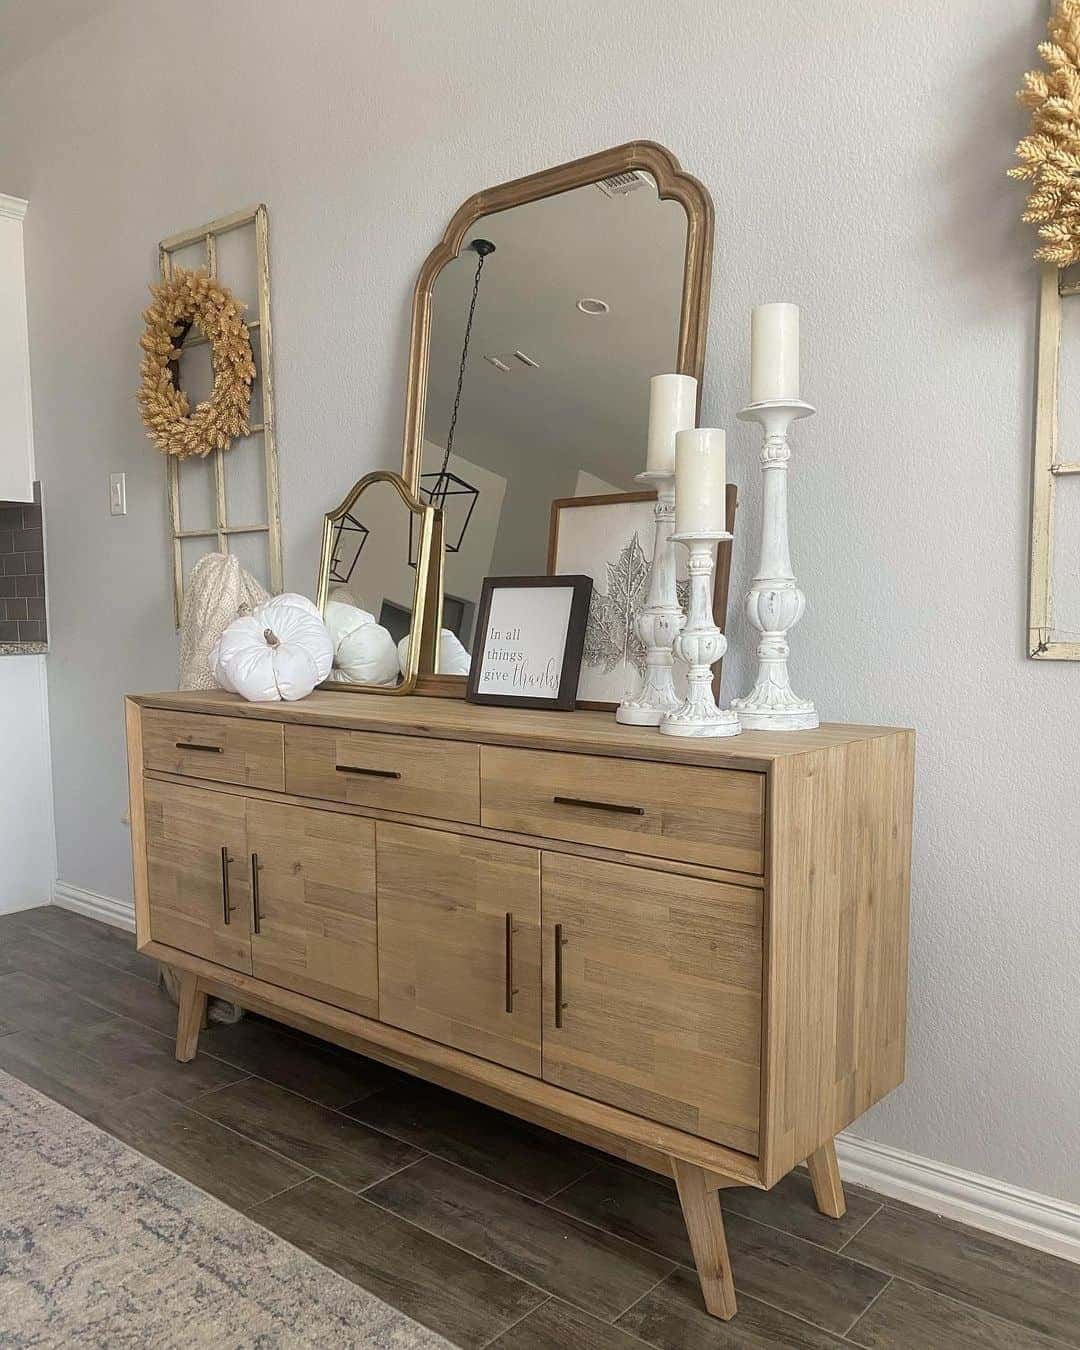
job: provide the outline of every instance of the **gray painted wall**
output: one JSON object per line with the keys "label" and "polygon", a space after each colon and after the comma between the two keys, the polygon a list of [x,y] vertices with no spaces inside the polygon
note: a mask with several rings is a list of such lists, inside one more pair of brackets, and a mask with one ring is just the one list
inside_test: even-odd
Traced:
{"label": "gray painted wall", "polygon": [[[728,426],[732,471],[744,489],[735,586],[743,590],[751,570],[759,502],[754,435],[733,417],[747,393],[748,309],[756,301],[788,298],[804,305],[805,391],[822,412],[800,430],[792,487],[795,557],[811,606],[794,642],[797,680],[830,718],[914,724],[919,732],[908,1082],[859,1127],[874,1139],[1077,1201],[1080,1013],[1079,667],[1029,662],[1024,653],[1035,284],[1018,188],[1002,179],[1024,122],[1011,97],[1046,14],[1043,0],[889,6],[857,0],[685,0],[664,6],[639,0],[550,0],[543,8],[461,0],[449,4],[190,0],[186,7],[124,0],[16,69],[0,86],[0,186],[31,199],[26,231],[38,464],[49,508],[52,643],[49,674],[60,876],[112,896],[129,894],[120,694],[174,683],[162,466],[135,415],[139,319],[159,237],[260,198],[270,205],[287,584],[311,589],[321,513],[361,471],[398,462],[410,291],[417,268],[459,201],[474,190],[637,135],[663,141],[710,187],[717,205],[717,250],[704,419]],[[106,473],[127,470],[130,516],[107,516]],[[735,621],[728,683],[744,678],[747,631]]]}

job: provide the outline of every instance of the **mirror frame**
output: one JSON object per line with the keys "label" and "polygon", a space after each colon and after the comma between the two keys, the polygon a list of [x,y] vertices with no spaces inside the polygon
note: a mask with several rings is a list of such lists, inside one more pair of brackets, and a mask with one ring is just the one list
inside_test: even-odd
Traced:
{"label": "mirror frame", "polygon": [[413,692],[420,678],[433,676],[437,637],[441,612],[442,568],[442,513],[419,500],[401,475],[390,471],[381,470],[368,473],[355,483],[337,507],[324,515],[316,604],[323,616],[331,585],[330,575],[335,527],[370,487],[386,481],[394,487],[407,509],[419,518],[420,527],[413,601],[413,639],[410,643],[408,668],[399,685],[389,686],[328,680],[318,687],[324,690],[402,695]]}
{"label": "mirror frame", "polygon": [[[422,267],[414,289],[405,412],[402,476],[414,501],[418,500],[427,394],[433,291],[441,270],[459,255],[467,235],[481,218],[582,187],[622,172],[641,169],[655,179],[660,200],[678,200],[688,216],[679,335],[675,372],[697,378],[699,406],[706,344],[713,254],[714,210],[709,192],[699,180],[683,171],[675,155],[656,142],[638,140],[615,147],[478,192],[461,204]],[[466,676],[431,674],[442,620],[442,542],[438,541],[437,614],[433,643],[423,651],[430,669],[421,671],[414,690],[419,693],[465,698]]]}

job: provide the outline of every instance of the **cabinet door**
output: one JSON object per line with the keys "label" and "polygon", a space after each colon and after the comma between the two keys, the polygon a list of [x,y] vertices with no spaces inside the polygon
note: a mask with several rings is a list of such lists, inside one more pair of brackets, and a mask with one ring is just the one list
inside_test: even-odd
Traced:
{"label": "cabinet door", "polygon": [[543,1078],[548,1082],[755,1155],[758,1147],[762,949],[762,894],[756,890],[544,851],[543,858],[543,943],[544,989]]}
{"label": "cabinet door", "polygon": [[377,825],[378,868],[380,1013],[382,1020],[425,1037],[533,1075],[540,1074],[539,852],[534,849],[379,821]]}
{"label": "cabinet door", "polygon": [[250,916],[244,798],[205,789],[147,780],[144,785],[150,929],[152,939],[245,973],[251,973]]}
{"label": "cabinet door", "polygon": [[247,803],[248,858],[253,898],[252,969],[256,978],[371,1017],[378,1017],[374,823],[370,820],[321,810],[249,799]]}

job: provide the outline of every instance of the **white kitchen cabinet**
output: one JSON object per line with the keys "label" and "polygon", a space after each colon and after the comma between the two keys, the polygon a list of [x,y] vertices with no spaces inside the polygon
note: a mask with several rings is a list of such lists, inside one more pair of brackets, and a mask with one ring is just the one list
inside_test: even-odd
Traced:
{"label": "white kitchen cabinet", "polygon": [[24,200],[0,193],[0,501],[31,501],[33,497],[34,464],[30,372],[23,239],[23,220],[27,205]]}

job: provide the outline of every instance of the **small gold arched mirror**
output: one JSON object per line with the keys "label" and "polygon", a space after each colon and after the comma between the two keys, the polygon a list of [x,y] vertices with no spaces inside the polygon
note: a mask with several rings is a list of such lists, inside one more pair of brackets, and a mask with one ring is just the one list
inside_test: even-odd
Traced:
{"label": "small gold arched mirror", "polygon": [[417,499],[400,475],[380,470],[363,476],[350,490],[339,506],[324,517],[317,603],[333,639],[335,648],[334,668],[325,687],[402,694],[412,691],[420,675],[432,673],[434,638],[438,623],[441,544],[441,524],[437,511]]}

